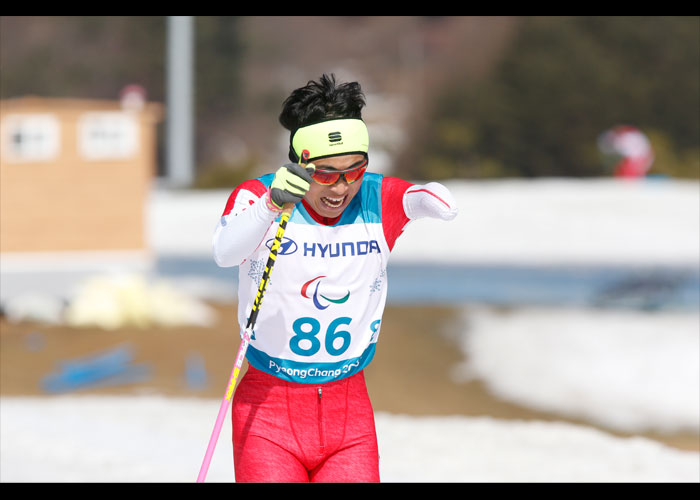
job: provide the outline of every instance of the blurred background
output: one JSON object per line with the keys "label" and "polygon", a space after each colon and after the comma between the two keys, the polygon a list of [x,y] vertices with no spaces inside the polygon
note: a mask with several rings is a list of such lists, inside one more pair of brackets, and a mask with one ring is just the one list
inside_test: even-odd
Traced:
{"label": "blurred background", "polygon": [[[461,213],[453,222],[414,221],[398,241],[389,269],[389,298],[376,360],[366,371],[376,411],[421,416],[449,415],[573,422],[622,436],[641,435],[688,452],[696,465],[700,443],[700,24],[698,16],[532,17],[412,16],[1,16],[0,21],[0,303],[2,310],[0,393],[7,409],[8,397],[147,393],[220,399],[239,343],[235,309],[237,269],[218,269],[211,258],[211,237],[231,190],[242,181],[274,170],[287,159],[288,134],[276,121],[283,101],[294,89],[331,72],[341,81],[360,81],[366,96],[372,170],[418,182],[441,181],[455,194]],[[4,457],[19,457],[13,469],[3,463],[2,480],[26,480],[38,457],[23,454],[20,407],[3,422]],[[204,450],[213,416],[202,424]],[[417,477],[393,468],[394,479]],[[446,480],[480,480],[457,475]]]}
{"label": "blurred background", "polygon": [[[194,17],[189,20],[189,38],[194,120],[194,186],[233,185],[250,175],[250,170],[268,170],[284,153],[288,139],[277,122],[282,99],[293,89],[324,73],[335,72],[341,80],[359,80],[368,96],[367,119],[373,126],[373,162],[398,175],[425,179],[565,176],[590,177],[610,175],[599,157],[595,138],[606,129],[623,124],[637,126],[649,136],[657,159],[650,172],[685,178],[698,178],[698,30],[696,17],[419,17]],[[141,85],[149,102],[168,102],[168,20],[165,16],[135,17],[6,17],[2,17],[2,100],[34,95],[43,97],[117,100],[126,85]],[[165,118],[159,122],[157,176],[166,176]]]}

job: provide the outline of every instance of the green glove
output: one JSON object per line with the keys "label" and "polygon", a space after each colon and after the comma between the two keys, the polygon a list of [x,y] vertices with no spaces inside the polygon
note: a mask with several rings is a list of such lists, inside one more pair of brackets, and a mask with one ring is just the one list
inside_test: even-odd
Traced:
{"label": "green glove", "polygon": [[290,203],[296,204],[302,199],[308,190],[312,181],[311,175],[315,170],[314,164],[308,164],[304,166],[294,163],[287,163],[277,171],[269,189],[270,195],[270,199],[274,205],[281,209],[285,204]]}

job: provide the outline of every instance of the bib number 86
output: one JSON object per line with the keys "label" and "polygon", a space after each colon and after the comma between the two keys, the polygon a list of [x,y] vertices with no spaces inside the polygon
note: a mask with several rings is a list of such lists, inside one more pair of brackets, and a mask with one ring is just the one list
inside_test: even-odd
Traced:
{"label": "bib number 86", "polygon": [[[318,338],[318,335],[321,331],[321,325],[319,321],[312,317],[302,317],[293,322],[292,328],[295,335],[290,339],[290,348],[296,354],[302,356],[312,356],[318,352],[321,348],[321,342]],[[333,356],[338,356],[342,354],[350,347],[351,337],[349,331],[339,328],[351,324],[351,318],[347,317],[340,317],[333,320],[329,325],[326,331],[324,345],[326,351]]]}

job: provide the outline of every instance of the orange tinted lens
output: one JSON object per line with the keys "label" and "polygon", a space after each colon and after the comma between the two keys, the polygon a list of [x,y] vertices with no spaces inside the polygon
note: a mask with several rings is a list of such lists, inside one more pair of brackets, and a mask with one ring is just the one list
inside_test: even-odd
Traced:
{"label": "orange tinted lens", "polygon": [[348,184],[355,182],[362,177],[367,167],[367,161],[366,159],[359,163],[359,166],[354,166],[346,170],[341,171],[317,170],[312,174],[312,178],[319,184],[324,185],[334,185],[338,180],[342,174]]}
{"label": "orange tinted lens", "polygon": [[345,173],[344,176],[348,184],[352,183],[356,181],[363,176],[364,173],[366,169],[366,167],[364,167]]}
{"label": "orange tinted lens", "polygon": [[312,178],[318,183],[324,185],[331,185],[336,183],[340,177],[340,173],[332,173],[324,171],[316,171],[312,174]]}

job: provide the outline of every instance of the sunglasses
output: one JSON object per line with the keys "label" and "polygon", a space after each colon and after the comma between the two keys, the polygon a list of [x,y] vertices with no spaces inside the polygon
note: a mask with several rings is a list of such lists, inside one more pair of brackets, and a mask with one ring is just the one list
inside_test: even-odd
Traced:
{"label": "sunglasses", "polygon": [[321,185],[333,185],[338,181],[342,175],[346,183],[351,184],[360,179],[363,175],[367,167],[368,160],[365,159],[344,170],[330,170],[316,169],[314,173],[311,176],[315,182]]}

